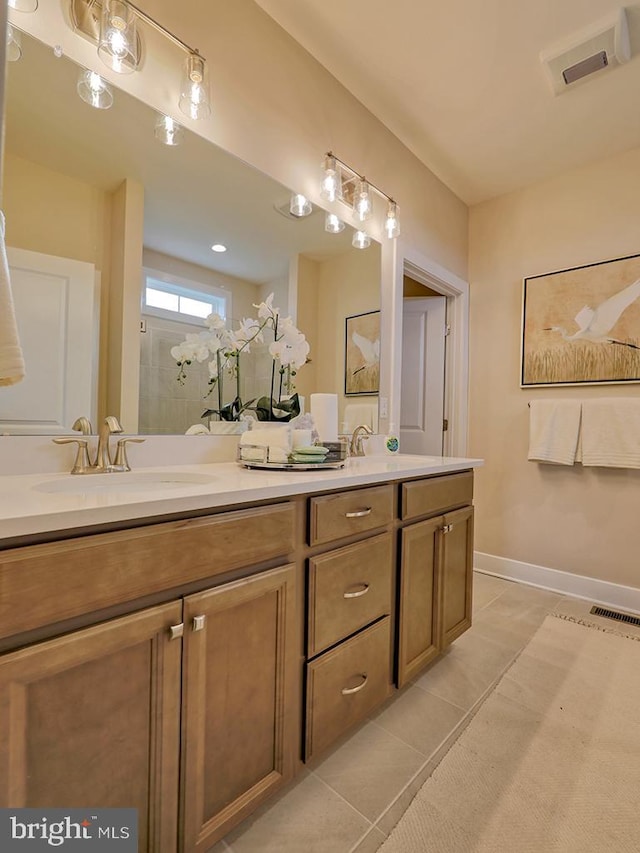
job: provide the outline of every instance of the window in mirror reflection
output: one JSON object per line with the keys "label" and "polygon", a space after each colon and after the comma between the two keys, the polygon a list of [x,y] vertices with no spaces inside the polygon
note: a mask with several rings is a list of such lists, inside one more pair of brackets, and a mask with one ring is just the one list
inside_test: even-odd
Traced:
{"label": "window in mirror reflection", "polygon": [[229,295],[221,291],[214,293],[209,289],[201,289],[192,282],[181,283],[176,279],[170,280],[161,273],[151,274],[145,272],[145,284],[143,292],[143,312],[183,322],[197,322],[196,318],[203,320],[211,314],[216,313],[227,319]]}

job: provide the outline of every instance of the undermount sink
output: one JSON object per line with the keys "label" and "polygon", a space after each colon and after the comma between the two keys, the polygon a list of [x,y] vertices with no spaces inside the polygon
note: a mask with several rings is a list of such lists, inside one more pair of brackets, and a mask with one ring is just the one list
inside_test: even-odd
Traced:
{"label": "undermount sink", "polygon": [[157,490],[163,490],[206,485],[216,481],[216,476],[192,472],[115,472],[111,473],[80,475],[67,475],[63,478],[40,483],[34,486],[34,490],[47,493],[85,494],[92,493],[124,493]]}

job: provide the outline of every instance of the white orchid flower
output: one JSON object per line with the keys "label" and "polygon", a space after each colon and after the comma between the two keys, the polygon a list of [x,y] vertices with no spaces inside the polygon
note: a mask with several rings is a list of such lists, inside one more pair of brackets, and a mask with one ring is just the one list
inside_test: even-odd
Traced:
{"label": "white orchid flower", "polygon": [[249,352],[251,342],[263,342],[262,324],[253,318],[243,318],[240,323],[239,327],[234,334],[235,340],[245,352]]}
{"label": "white orchid flower", "polygon": [[205,324],[210,330],[215,331],[219,331],[225,329],[226,324],[225,319],[221,317],[218,313],[212,313],[205,318]]}
{"label": "white orchid flower", "polygon": [[309,344],[301,333],[298,333],[299,337],[294,340],[288,340],[283,337],[273,342],[269,346],[269,351],[273,358],[277,358],[283,367],[291,367],[296,369],[305,364],[307,356],[310,350]]}
{"label": "white orchid flower", "polygon": [[272,318],[276,319],[279,315],[279,309],[274,307],[273,306],[274,293],[272,292],[266,299],[265,301],[259,304],[253,304],[253,307],[258,309],[258,317],[264,320]]}

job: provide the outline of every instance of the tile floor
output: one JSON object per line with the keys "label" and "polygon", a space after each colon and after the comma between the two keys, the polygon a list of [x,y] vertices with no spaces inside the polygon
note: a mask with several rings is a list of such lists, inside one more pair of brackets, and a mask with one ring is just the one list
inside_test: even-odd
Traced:
{"label": "tile floor", "polygon": [[475,572],[474,579],[474,626],[454,643],[426,672],[398,693],[351,735],[303,771],[287,789],[239,826],[211,850],[215,853],[366,853],[377,850],[441,758],[469,722],[474,713],[550,611],[559,608],[574,615],[589,612],[586,603]]}

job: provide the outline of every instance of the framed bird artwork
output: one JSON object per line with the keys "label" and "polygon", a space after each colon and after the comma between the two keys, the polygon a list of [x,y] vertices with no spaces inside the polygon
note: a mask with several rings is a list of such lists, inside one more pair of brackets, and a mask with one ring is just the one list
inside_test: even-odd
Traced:
{"label": "framed bird artwork", "polygon": [[346,317],[345,326],[345,396],[378,394],[379,390],[380,364],[380,310]]}
{"label": "framed bird artwork", "polygon": [[640,382],[640,254],[525,278],[523,296],[521,367],[521,387],[561,385],[575,385]]}

